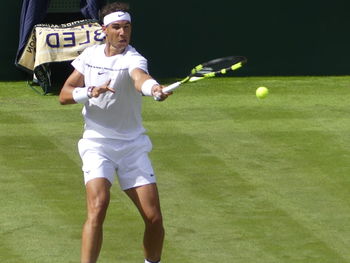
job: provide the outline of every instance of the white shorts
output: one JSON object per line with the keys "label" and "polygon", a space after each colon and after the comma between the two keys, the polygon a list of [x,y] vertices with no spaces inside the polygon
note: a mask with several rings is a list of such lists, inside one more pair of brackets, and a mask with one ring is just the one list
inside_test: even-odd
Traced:
{"label": "white shorts", "polygon": [[152,149],[152,143],[147,135],[140,135],[137,139],[130,141],[111,139],[81,139],[78,144],[79,153],[83,163],[82,169],[84,173],[84,178],[85,184],[89,181],[96,178],[105,178],[113,184],[115,179],[115,175],[117,174],[120,186],[124,190],[131,188],[157,182],[154,173],[148,154]]}

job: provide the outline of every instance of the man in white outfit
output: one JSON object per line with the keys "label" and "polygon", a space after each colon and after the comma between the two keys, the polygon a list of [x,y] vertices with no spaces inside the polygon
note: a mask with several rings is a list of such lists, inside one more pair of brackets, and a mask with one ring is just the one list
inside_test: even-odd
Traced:
{"label": "man in white outfit", "polygon": [[93,263],[97,262],[103,239],[103,224],[110,199],[110,190],[116,175],[121,187],[137,207],[145,223],[145,229],[143,242],[145,259],[146,263],[160,263],[164,235],[164,231],[156,180],[148,154],[152,150],[152,145],[142,125],[141,110],[142,96],[156,96],[160,101],[165,99],[171,94],[162,92],[163,86],[159,85],[148,73],[147,60],[138,53],[133,47],[129,45],[131,33],[131,17],[129,13],[129,4],[120,2],[116,2],[107,5],[100,11],[103,19],[103,32],[106,37],[106,43],[88,48],[71,63],[75,69],[67,79],[60,93],[59,100],[61,104],[69,104],[80,103],[84,105],[82,113],[85,121],[85,127],[83,136],[78,145],[83,167],[87,198],[87,218],[83,228],[82,235],[81,263]]}

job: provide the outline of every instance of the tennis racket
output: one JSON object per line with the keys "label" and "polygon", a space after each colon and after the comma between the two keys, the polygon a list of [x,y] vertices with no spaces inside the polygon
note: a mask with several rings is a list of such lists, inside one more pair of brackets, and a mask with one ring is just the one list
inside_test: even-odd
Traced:
{"label": "tennis racket", "polygon": [[[181,86],[182,84],[194,82],[204,79],[224,75],[229,72],[236,70],[242,67],[247,61],[246,57],[240,56],[229,56],[221,58],[214,59],[209,61],[198,65],[192,69],[190,74],[185,78],[166,87],[162,91],[165,93],[170,92]],[[155,100],[159,100],[159,97],[155,96]]]}

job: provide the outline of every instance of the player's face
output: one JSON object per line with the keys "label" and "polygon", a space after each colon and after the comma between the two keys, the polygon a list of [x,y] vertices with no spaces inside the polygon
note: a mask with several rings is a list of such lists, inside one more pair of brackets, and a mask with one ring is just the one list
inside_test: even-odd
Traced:
{"label": "player's face", "polygon": [[113,23],[109,25],[105,28],[105,32],[107,41],[111,47],[117,51],[117,53],[122,53],[129,44],[130,43],[131,31],[131,26],[130,22],[126,21],[119,21]]}

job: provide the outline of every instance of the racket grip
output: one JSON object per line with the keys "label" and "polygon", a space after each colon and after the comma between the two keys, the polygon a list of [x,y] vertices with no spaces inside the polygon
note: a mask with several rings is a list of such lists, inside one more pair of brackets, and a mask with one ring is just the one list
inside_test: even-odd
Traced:
{"label": "racket grip", "polygon": [[[173,91],[175,89],[181,85],[181,84],[180,80],[179,82],[176,82],[162,89],[162,92],[165,93]],[[158,101],[160,100],[160,96],[159,95],[155,95],[154,98],[157,102]]]}
{"label": "racket grip", "polygon": [[170,92],[177,88],[181,85],[181,82],[179,81],[177,82],[176,82],[162,89],[163,92],[165,93]]}

